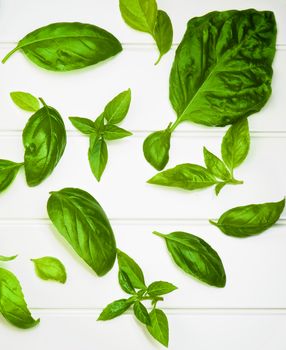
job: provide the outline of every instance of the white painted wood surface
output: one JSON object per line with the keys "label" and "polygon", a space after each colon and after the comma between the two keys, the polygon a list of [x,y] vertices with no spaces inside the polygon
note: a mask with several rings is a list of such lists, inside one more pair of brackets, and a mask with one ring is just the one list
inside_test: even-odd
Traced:
{"label": "white painted wood surface", "polygon": [[[12,350],[19,349],[99,349],[149,350],[160,348],[145,333],[130,314],[106,323],[95,322],[100,309],[114,299],[125,297],[117,285],[116,267],[106,277],[98,278],[80,260],[57,234],[48,221],[45,207],[49,191],[68,186],[80,187],[87,190],[99,200],[111,220],[119,247],[137,260],[145,272],[147,281],[166,279],[180,288],[168,296],[163,304],[170,320],[170,350],[219,350],[284,350],[286,346],[286,252],[286,213],[277,225],[262,235],[244,240],[227,237],[206,221],[210,218],[215,218],[229,208],[254,202],[277,201],[286,194],[286,174],[285,159],[286,144],[285,91],[286,71],[286,0],[202,0],[198,2],[187,0],[158,0],[159,7],[167,11],[172,19],[175,32],[175,48],[155,67],[157,52],[149,36],[130,29],[121,19],[116,0],[25,0],[0,0],[0,57],[4,56],[23,35],[36,28],[56,21],[78,21],[94,23],[113,32],[124,44],[124,51],[116,57],[103,64],[84,70],[63,74],[58,74],[42,70],[30,63],[21,53],[17,53],[4,65],[0,65],[1,82],[0,87],[1,110],[0,117],[0,157],[18,161],[22,159],[21,131],[29,115],[15,107],[9,98],[9,91],[22,90],[39,95],[60,111],[65,120],[68,131],[68,145],[62,160],[50,178],[36,188],[27,188],[22,170],[11,187],[0,197],[0,254],[19,254],[19,259],[6,265],[21,279],[27,301],[36,316],[41,316],[41,325],[36,329],[21,332],[0,319],[0,344]],[[277,54],[274,63],[273,95],[263,110],[249,119],[251,131],[251,149],[248,158],[236,172],[236,177],[245,181],[243,186],[227,186],[218,199],[210,188],[193,193],[151,186],[144,182],[156,172],[145,161],[142,152],[142,143],[149,131],[164,128],[175,116],[168,99],[168,79],[176,45],[184,32],[187,19],[214,10],[251,8],[274,10],[278,26]],[[110,98],[127,87],[131,87],[133,96],[131,109],[122,126],[135,132],[133,137],[109,144],[109,163],[100,184],[95,181],[89,169],[86,153],[89,141],[75,131],[67,119],[69,115],[96,117]],[[223,290],[204,285],[185,275],[170,260],[163,241],[151,234],[155,229],[166,233],[181,230],[196,234],[208,241],[219,253],[224,263],[227,275],[227,285]],[[218,155],[224,129],[210,128],[185,123],[174,133],[169,167],[184,162],[203,164],[202,149],[205,145]],[[44,282],[35,277],[30,259],[45,255],[56,255],[66,264],[69,280],[66,285]]]}

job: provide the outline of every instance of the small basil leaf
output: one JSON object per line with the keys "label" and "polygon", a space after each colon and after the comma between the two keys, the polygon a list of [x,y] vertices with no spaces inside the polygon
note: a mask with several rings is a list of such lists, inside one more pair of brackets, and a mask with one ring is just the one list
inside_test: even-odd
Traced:
{"label": "small basil leaf", "polygon": [[110,320],[119,316],[129,309],[133,302],[128,299],[119,299],[107,305],[103,310],[97,320],[100,321]]}
{"label": "small basil leaf", "polygon": [[128,112],[130,106],[131,98],[131,90],[129,89],[120,93],[109,102],[106,106],[103,113],[105,118],[109,123],[116,124],[122,121],[126,116]]}
{"label": "small basil leaf", "polygon": [[223,180],[227,180],[231,179],[231,175],[229,171],[221,160],[208,150],[205,146],[203,150],[204,154],[204,159],[207,169],[215,176]]}
{"label": "small basil leaf", "polygon": [[95,123],[91,120],[86,118],[76,117],[69,117],[69,119],[75,128],[77,129],[84,134],[90,134],[95,132],[96,130],[94,124]]}
{"label": "small basil leaf", "polygon": [[146,325],[150,325],[151,323],[150,317],[146,308],[140,301],[136,301],[133,306],[134,315],[135,315],[138,320],[142,323]]}
{"label": "small basil leaf", "polygon": [[12,183],[16,176],[20,168],[23,164],[24,163],[18,163],[12,162],[14,161],[0,159],[0,193],[2,192]]}
{"label": "small basil leaf", "polygon": [[167,129],[159,131],[154,132],[148,136],[145,140],[143,144],[143,150],[145,158],[156,170],[160,171],[165,167],[169,160],[169,155],[170,143],[171,133],[168,127]]}
{"label": "small basil leaf", "polygon": [[35,186],[39,184],[47,177],[51,174],[61,158],[65,149],[66,143],[66,132],[64,123],[58,111],[51,107],[46,105],[42,99],[44,106],[32,115],[28,121],[23,131],[22,138],[25,149],[24,162],[26,179],[28,186]]}
{"label": "small basil leaf", "polygon": [[47,204],[48,216],[57,229],[59,233],[63,236],[76,252],[99,276],[105,275],[113,266],[116,256],[116,248],[114,235],[108,219],[104,211],[98,202],[88,193],[80,189],[74,188],[65,188],[56,192],[52,192]]}
{"label": "small basil leaf", "polygon": [[167,317],[163,311],[155,308],[150,312],[150,316],[151,324],[146,326],[150,334],[159,342],[166,347],[168,347],[169,339],[169,330],[168,321]]}
{"label": "small basil leaf", "polygon": [[164,54],[166,54],[170,49],[172,44],[173,38],[173,29],[172,24],[170,18],[167,13],[161,10],[158,10],[157,15],[157,19],[154,31],[154,38],[155,40],[160,53],[159,57],[155,64],[158,64]]}
{"label": "small basil leaf", "polygon": [[147,290],[150,295],[154,296],[158,296],[170,293],[178,288],[172,284],[168,282],[162,281],[156,281],[149,285]]}
{"label": "small basil leaf", "polygon": [[226,282],[226,276],[222,262],[216,251],[202,239],[194,235],[184,232],[175,232],[165,235],[154,231],[153,233],[165,239],[167,247],[175,262],[182,270],[196,278],[210,285],[218,287],[224,287]]}
{"label": "small basil leaf", "polygon": [[104,132],[103,136],[105,140],[115,140],[130,136],[132,135],[132,133],[117,126],[112,124],[106,124],[104,128]]}
{"label": "small basil leaf", "polygon": [[17,91],[18,92],[11,92],[10,95],[11,98],[16,105],[22,109],[26,111],[33,112],[38,111],[36,110],[40,109],[40,104],[38,99],[32,95],[30,93]]}
{"label": "small basil leaf", "polygon": [[61,23],[53,23],[33,31],[20,40],[15,48],[10,52],[6,56],[2,61],[3,64],[12,54],[18,50],[22,50],[25,55],[34,63],[43,68],[55,71],[68,71],[85,67],[92,65],[107,59],[119,53],[122,49],[120,42],[110,33],[105,30],[94,25],[75,22],[63,22]]}
{"label": "small basil leaf", "polygon": [[254,204],[233,208],[227,211],[219,218],[218,222],[210,221],[213,224],[218,227],[221,231],[227,235],[242,238],[247,237],[261,233],[269,228],[276,223],[276,222],[280,217],[284,209],[285,203],[285,199],[278,202],[274,202],[259,204]]}
{"label": "small basil leaf", "polygon": [[216,178],[205,168],[201,166],[194,164],[180,164],[173,168],[169,169],[157,174],[146,182],[153,184],[171,187],[176,187],[188,190],[192,190],[204,188],[211,186],[217,183]]}
{"label": "small basil leaf", "polygon": [[146,287],[143,273],[141,269],[137,263],[131,258],[126,254],[118,249],[117,250],[117,258],[118,262],[119,270],[122,271],[127,274],[131,283],[134,289],[135,288],[142,289],[146,289]]}
{"label": "small basil leaf", "polygon": [[104,121],[104,113],[102,113],[102,114],[98,116],[94,122],[94,126],[96,131],[99,136],[103,135],[105,126]]}
{"label": "small basil leaf", "polygon": [[104,139],[102,138],[98,138],[96,134],[91,134],[90,137],[90,144],[88,152],[88,156],[90,167],[94,175],[99,182],[100,180],[106,166],[108,158],[108,154],[107,145]]}
{"label": "small basil leaf", "polygon": [[65,283],[67,278],[65,267],[59,259],[53,257],[48,256],[44,257],[35,259],[31,259],[31,261],[33,261],[35,267],[35,271],[39,278],[43,279],[44,280],[52,280],[57,281],[61,283]]}
{"label": "small basil leaf", "polygon": [[0,312],[6,320],[15,326],[24,329],[31,328],[37,325],[40,321],[39,319],[37,320],[33,319],[25,301],[21,286],[18,280],[14,274],[6,269],[0,268]]}
{"label": "small basil leaf", "polygon": [[224,186],[227,185],[227,182],[222,182],[218,183],[215,187],[215,191],[216,195],[218,195]]}
{"label": "small basil leaf", "polygon": [[0,255],[0,261],[4,262],[9,261],[11,261],[17,258],[18,255],[10,256],[11,257],[5,256]]}
{"label": "small basil leaf", "polygon": [[222,158],[225,163],[231,171],[235,168],[239,166],[245,159],[249,151],[250,143],[250,138],[249,131],[248,122],[247,118],[245,118],[240,120],[231,126],[228,130],[223,138],[221,149]]}
{"label": "small basil leaf", "polygon": [[120,270],[118,273],[118,278],[120,286],[122,289],[124,291],[129,294],[135,294],[135,289],[134,289],[130,280],[128,276],[124,271]]}

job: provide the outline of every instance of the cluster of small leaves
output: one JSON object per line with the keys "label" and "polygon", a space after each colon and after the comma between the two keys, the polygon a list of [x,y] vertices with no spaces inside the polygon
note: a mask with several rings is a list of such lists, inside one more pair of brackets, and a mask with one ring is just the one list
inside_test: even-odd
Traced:
{"label": "cluster of small leaves", "polygon": [[68,117],[74,126],[76,128],[85,135],[89,135],[90,145],[89,143],[88,157],[91,170],[99,182],[106,166],[108,158],[107,141],[116,140],[132,135],[132,133],[117,126],[116,124],[120,123],[126,116],[128,112],[131,100],[131,91],[129,89],[120,93],[109,102],[99,117],[94,121],[86,118],[78,117]]}
{"label": "cluster of small leaves", "polygon": [[[131,295],[128,299],[120,299],[113,302],[106,306],[100,315],[98,319],[99,320],[103,321],[112,319],[121,315],[132,307],[136,319],[145,326],[150,334],[160,343],[167,347],[169,340],[169,330],[167,317],[163,311],[157,307],[157,303],[164,300],[162,296],[171,292],[177,289],[173,284],[163,281],[156,281],[147,286],[145,282],[144,275],[139,265],[135,261],[122,251],[117,250],[117,258],[119,267],[118,278],[122,290]],[[151,302],[152,308],[150,313],[144,304],[145,300]]]}

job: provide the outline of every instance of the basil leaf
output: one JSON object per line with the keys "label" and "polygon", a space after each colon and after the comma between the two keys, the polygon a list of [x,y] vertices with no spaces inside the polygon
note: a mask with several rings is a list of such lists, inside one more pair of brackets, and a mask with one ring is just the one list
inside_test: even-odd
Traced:
{"label": "basil leaf", "polygon": [[143,144],[143,149],[144,155],[146,159],[153,167],[159,171],[165,167],[169,160],[169,155],[170,143],[171,133],[168,127],[167,129],[155,132],[149,135],[145,140]]}
{"label": "basil leaf", "polygon": [[135,294],[135,289],[134,289],[132,284],[128,276],[124,271],[120,270],[118,273],[118,278],[120,286],[122,289],[124,291],[129,294]]}
{"label": "basil leaf", "polygon": [[30,93],[17,91],[18,92],[11,92],[10,95],[11,98],[16,105],[22,109],[26,111],[34,112],[40,109],[40,104],[38,99],[32,95]]}
{"label": "basil leaf", "polygon": [[112,124],[106,124],[104,128],[104,135],[103,135],[105,140],[115,140],[130,136],[132,135],[132,133],[117,126]]}
{"label": "basil leaf", "polygon": [[247,237],[261,233],[269,228],[274,225],[281,215],[284,209],[285,203],[285,199],[277,202],[258,204],[254,204],[233,208],[227,211],[219,218],[218,222],[211,221],[209,222],[213,224],[218,227],[221,231],[227,235],[242,238]]}
{"label": "basil leaf", "polygon": [[100,276],[105,275],[113,266],[116,256],[116,248],[114,235],[108,219],[104,211],[98,202],[88,193],[80,189],[74,188],[65,188],[56,192],[52,192],[47,204],[48,215],[50,219],[60,233],[67,241],[81,258]]}
{"label": "basil leaf", "polygon": [[61,283],[65,283],[67,278],[65,267],[59,259],[53,257],[47,256],[44,257],[35,259],[31,259],[31,260],[34,264],[35,268],[35,271],[39,278],[43,279],[44,280],[52,280],[57,281]]}
{"label": "basil leaf", "polygon": [[94,122],[94,126],[98,135],[100,136],[101,135],[104,133],[104,126],[105,128],[104,119],[104,113],[103,113],[99,116],[98,116]]}
{"label": "basil leaf", "polygon": [[221,149],[222,158],[225,163],[231,171],[242,163],[246,157],[249,151],[250,143],[250,138],[249,131],[248,122],[246,118],[240,120],[231,126],[228,130],[223,138]]}
{"label": "basil leaf", "polygon": [[148,183],[153,184],[164,186],[172,187],[176,187],[188,190],[192,190],[204,188],[211,186],[217,183],[217,181],[213,175],[205,168],[201,166],[194,164],[180,164],[173,168],[164,171],[156,175],[147,181]]}
{"label": "basil leaf", "polygon": [[12,161],[8,160],[0,159],[0,193],[2,192],[12,183],[16,176],[20,168],[23,164],[24,163],[16,163]]}
{"label": "basil leaf", "polygon": [[150,325],[151,324],[151,320],[147,310],[146,308],[141,302],[137,301],[136,301],[133,306],[134,315],[135,315],[138,320],[142,323],[146,325]]}
{"label": "basil leaf", "polygon": [[130,106],[131,98],[131,90],[129,89],[120,93],[109,102],[106,106],[103,113],[105,118],[109,123],[116,124],[122,121],[126,116],[128,112]]}
{"label": "basil leaf", "polygon": [[204,159],[207,169],[215,176],[223,180],[227,180],[231,179],[231,175],[229,171],[221,160],[212,153],[209,151],[204,147],[203,151],[204,153]]}
{"label": "basil leaf", "polygon": [[69,119],[75,128],[77,129],[84,134],[86,134],[88,135],[95,132],[96,131],[94,123],[92,120],[86,118],[76,117],[69,117]]}
{"label": "basil leaf", "polygon": [[168,347],[169,339],[169,331],[168,320],[165,314],[162,310],[154,308],[150,313],[150,316],[151,324],[147,326],[147,328],[150,334],[159,342],[166,347]]}
{"label": "basil leaf", "polygon": [[15,326],[24,329],[31,328],[37,325],[40,321],[39,319],[37,320],[33,319],[25,301],[21,286],[18,280],[14,274],[6,269],[0,268],[0,312],[6,320]]}
{"label": "basil leaf", "polygon": [[131,258],[126,254],[118,249],[117,250],[117,259],[120,272],[121,271],[125,273],[128,277],[134,289],[135,288],[142,289],[146,289],[146,287],[143,273],[141,269],[137,263]]}
{"label": "basil leaf", "polygon": [[218,183],[215,187],[215,191],[216,195],[218,195],[224,186],[227,185],[227,182],[222,182]]}
{"label": "basil leaf", "polygon": [[160,53],[159,57],[155,64],[158,64],[164,54],[166,54],[170,49],[172,44],[173,38],[173,29],[172,24],[170,18],[167,13],[161,10],[158,10],[157,15],[157,19],[156,24],[154,30],[154,38],[156,42],[158,49]]}
{"label": "basil leaf", "polygon": [[17,258],[18,255],[10,256],[11,257],[5,256],[0,255],[0,261],[4,262],[9,261],[11,261]]}
{"label": "basil leaf", "polygon": [[178,288],[172,284],[168,282],[162,281],[155,281],[149,285],[147,290],[150,295],[154,296],[158,296],[170,293]]}
{"label": "basil leaf", "polygon": [[108,158],[108,152],[106,143],[104,139],[102,138],[97,138],[99,137],[95,134],[91,134],[90,139],[90,144],[88,152],[88,156],[90,167],[94,175],[99,182],[100,180],[106,166]]}
{"label": "basil leaf", "polygon": [[110,320],[119,316],[129,309],[133,302],[128,299],[119,299],[107,305],[103,310],[97,320],[100,321]]}
{"label": "basil leaf", "polygon": [[105,30],[94,25],[75,22],[63,22],[61,23],[53,23],[33,31],[20,40],[15,48],[10,52],[6,56],[2,61],[3,64],[12,54],[18,50],[22,50],[25,55],[34,63],[43,68],[55,71],[68,71],[81,68],[98,63],[115,55],[122,51],[122,47],[119,41],[110,33]]}
{"label": "basil leaf", "polygon": [[165,239],[167,247],[175,262],[182,270],[196,278],[210,285],[218,287],[224,287],[226,282],[226,276],[222,262],[216,251],[207,243],[202,239],[194,235],[184,232],[177,231],[166,235],[156,232],[152,232],[156,235]]}
{"label": "basil leaf", "polygon": [[28,121],[22,133],[23,144],[25,148],[24,163],[26,179],[28,186],[35,186],[41,183],[44,179],[50,175],[61,158],[65,149],[66,143],[66,132],[64,123],[58,111],[51,107],[46,105],[42,99],[44,106],[32,115]]}

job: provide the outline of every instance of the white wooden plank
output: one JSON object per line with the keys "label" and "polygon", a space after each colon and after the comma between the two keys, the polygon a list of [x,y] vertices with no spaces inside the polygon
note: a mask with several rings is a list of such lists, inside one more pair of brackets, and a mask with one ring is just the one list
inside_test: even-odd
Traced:
{"label": "white wooden plank", "polygon": [[[98,0],[96,3],[92,0],[60,0],[62,1],[52,0],[48,1],[42,0],[29,0],[27,3],[20,0],[2,0],[1,4],[0,25],[0,41],[17,41],[29,32],[37,28],[50,23],[62,21],[77,21],[93,23],[110,31],[119,38],[122,42],[151,43],[152,39],[149,35],[141,33],[130,28],[124,23],[121,17],[118,6],[118,0]],[[286,24],[283,16],[286,10],[286,5],[284,0],[277,0],[270,2],[267,0],[221,0],[215,2],[211,0],[202,0],[199,2],[194,2],[187,0],[158,0],[158,7],[167,11],[173,21],[174,31],[174,42],[179,43],[185,30],[187,21],[193,17],[203,15],[211,11],[218,10],[240,9],[255,8],[259,10],[273,10],[276,16],[278,25],[278,44],[286,44]]]}
{"label": "white wooden plank", "polygon": [[[22,112],[10,99],[9,95],[10,91],[27,91],[44,98],[46,102],[59,110],[65,120],[67,129],[75,130],[67,118],[71,115],[88,117],[94,119],[101,113],[106,103],[118,93],[130,87],[132,91],[132,102],[130,110],[123,126],[132,130],[157,130],[166,128],[170,121],[174,121],[176,117],[168,98],[169,81],[169,72],[173,61],[174,50],[157,66],[153,65],[154,55],[157,55],[152,47],[141,48],[137,47],[129,47],[119,55],[108,62],[103,63],[99,66],[69,73],[55,73],[40,69],[27,60],[21,53],[17,53],[4,65],[0,65],[1,84],[0,89],[1,103],[0,130],[22,130],[30,113]],[[274,64],[273,93],[266,106],[257,114],[249,118],[251,129],[255,131],[286,131],[286,120],[284,110],[286,95],[284,84],[286,80],[286,50],[278,49]],[[190,123],[184,123],[178,127],[178,130],[216,130],[219,128],[208,128]],[[5,55],[11,47],[0,47],[0,57]]]}

